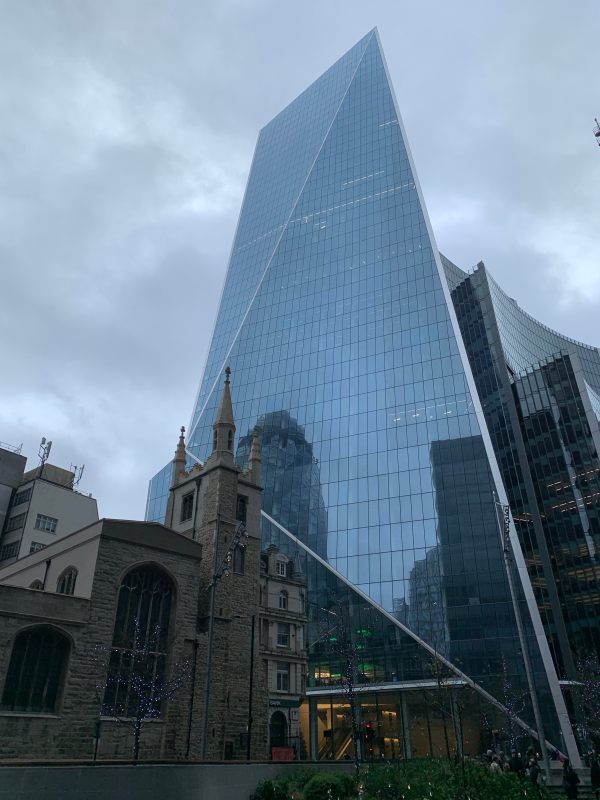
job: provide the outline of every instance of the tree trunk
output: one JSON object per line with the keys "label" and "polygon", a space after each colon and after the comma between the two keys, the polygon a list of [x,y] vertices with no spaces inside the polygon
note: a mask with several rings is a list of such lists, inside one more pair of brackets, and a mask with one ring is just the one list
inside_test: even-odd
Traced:
{"label": "tree trunk", "polygon": [[139,711],[137,712],[134,727],[134,736],[133,759],[136,764],[139,758],[139,753],[141,732],[141,728],[143,720],[143,716]]}

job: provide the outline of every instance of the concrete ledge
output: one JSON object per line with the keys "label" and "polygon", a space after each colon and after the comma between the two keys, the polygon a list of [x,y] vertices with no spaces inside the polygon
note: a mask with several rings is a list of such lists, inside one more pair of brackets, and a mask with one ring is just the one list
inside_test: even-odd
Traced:
{"label": "concrete ledge", "polygon": [[0,800],[13,800],[248,800],[260,780],[277,776],[286,771],[309,767],[317,769],[351,772],[354,766],[347,762],[334,762],[248,763],[231,762],[224,764],[172,764],[40,766],[24,765],[0,766]]}

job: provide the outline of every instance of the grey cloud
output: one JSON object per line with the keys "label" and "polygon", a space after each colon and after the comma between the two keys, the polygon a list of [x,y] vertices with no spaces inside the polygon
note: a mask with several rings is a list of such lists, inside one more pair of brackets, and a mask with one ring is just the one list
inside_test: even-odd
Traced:
{"label": "grey cloud", "polygon": [[370,28],[378,24],[440,249],[466,268],[483,258],[501,284],[529,312],[570,335],[597,344],[600,280],[596,257],[600,197],[600,153],[591,136],[592,118],[599,113],[596,55],[600,21],[595,3],[500,2],[364,3],[353,0],[293,4],[264,0],[199,3],[194,0],[34,0],[2,5],[0,43],[0,288],[3,391],[0,395],[0,440],[25,443],[25,452],[33,457],[42,434],[52,438],[57,463],[87,463],[83,485],[96,493],[103,515],[138,517],[143,514],[147,478],[171,456],[180,423],[188,421],[210,337],[236,219],[258,129]]}

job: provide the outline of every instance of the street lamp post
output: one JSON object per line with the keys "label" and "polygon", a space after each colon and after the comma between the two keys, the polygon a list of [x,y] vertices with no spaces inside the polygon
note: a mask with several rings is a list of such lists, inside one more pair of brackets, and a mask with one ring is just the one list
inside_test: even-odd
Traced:
{"label": "street lamp post", "polygon": [[254,660],[255,634],[256,615],[252,614],[251,634],[250,667],[249,688],[248,709],[247,732],[247,741],[246,758],[249,762],[251,754],[251,731],[253,719],[252,712],[253,682]]}
{"label": "street lamp post", "polygon": [[209,588],[210,592],[207,652],[206,684],[205,689],[202,746],[202,759],[206,760],[208,745],[208,717],[210,702],[210,695],[212,672],[212,656],[214,633],[214,618],[216,587],[219,581],[224,577],[229,577],[231,570],[231,563],[233,559],[234,552],[237,547],[246,547],[248,536],[245,524],[238,521],[232,541],[219,567],[217,567],[218,557],[218,548],[221,520],[221,512],[217,511],[215,531],[215,542],[213,576]]}

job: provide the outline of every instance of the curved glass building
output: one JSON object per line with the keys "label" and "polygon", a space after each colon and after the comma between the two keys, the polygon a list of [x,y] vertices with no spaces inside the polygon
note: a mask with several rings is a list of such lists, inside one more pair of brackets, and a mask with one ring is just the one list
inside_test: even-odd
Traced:
{"label": "curved glass building", "polygon": [[600,462],[598,456],[600,449],[600,350],[556,333],[531,317],[503,292],[481,262],[470,275],[442,258],[461,330],[506,490],[559,677],[568,681],[577,679],[578,661],[600,653]]}
{"label": "curved glass building", "polygon": [[[534,575],[538,601],[539,533],[534,547],[532,525],[518,532],[507,509],[506,468],[494,426],[497,421],[483,388],[477,348],[485,348],[483,321],[470,341],[471,319],[483,314],[471,289],[472,278],[439,257],[376,30],[369,33],[260,131],[247,185],[207,362],[193,410],[187,447],[190,461],[203,461],[209,456],[223,368],[231,366],[233,402],[240,439],[237,456],[243,466],[252,430],[257,427],[263,446],[264,540],[294,554],[308,578],[310,749],[315,756],[342,758],[355,747],[349,720],[348,675],[362,698],[352,725],[372,722],[376,735],[363,744],[388,757],[428,754],[456,748],[474,753],[499,730],[498,713],[508,720],[506,739],[514,740],[514,727],[539,733],[577,762],[578,755],[548,638],[556,651],[544,606],[539,611],[527,566]],[[532,359],[511,319],[518,315],[511,301],[497,301],[506,319],[506,352],[534,411]],[[163,519],[171,472],[170,464],[151,481],[147,512],[149,519]],[[575,367],[589,404],[598,388],[593,368]],[[530,492],[527,507],[513,506],[519,522],[534,501]],[[539,332],[549,359],[557,349]],[[580,541],[593,543],[591,526]],[[548,582],[554,567],[539,570]],[[497,369],[489,358],[484,369]]]}

